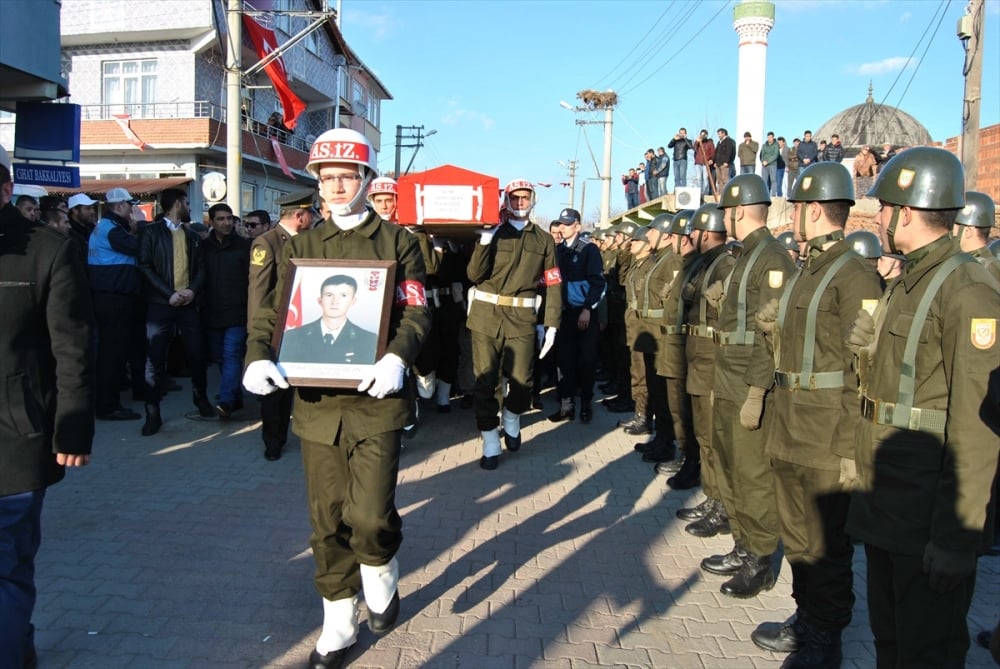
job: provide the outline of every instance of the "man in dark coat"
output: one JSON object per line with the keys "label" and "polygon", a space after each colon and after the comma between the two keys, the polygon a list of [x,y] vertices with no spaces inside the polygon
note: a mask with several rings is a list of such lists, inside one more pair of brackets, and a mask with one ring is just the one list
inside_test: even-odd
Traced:
{"label": "man in dark coat", "polygon": [[36,666],[31,617],[35,601],[34,562],[40,543],[40,520],[45,490],[64,477],[64,468],[88,465],[94,431],[94,384],[91,349],[92,308],[85,272],[75,243],[66,236],[24,218],[10,202],[12,187],[10,164],[6,151],[0,146],[0,302],[3,306],[4,327],[0,328],[0,374],[7,382],[0,386],[0,404],[10,419],[0,421],[0,621],[0,664],[11,667]]}

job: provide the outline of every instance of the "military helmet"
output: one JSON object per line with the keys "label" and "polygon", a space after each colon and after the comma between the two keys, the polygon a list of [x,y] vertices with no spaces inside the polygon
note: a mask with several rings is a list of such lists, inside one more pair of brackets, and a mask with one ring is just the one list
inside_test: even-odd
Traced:
{"label": "military helmet", "polygon": [[694,212],[692,219],[692,224],[693,230],[699,230],[711,232],[726,233],[727,231],[724,211],[718,207],[715,203],[706,203]]}
{"label": "military helmet", "polygon": [[813,202],[848,201],[854,205],[854,184],[850,172],[842,164],[834,162],[818,162],[810,165],[800,173],[791,189],[787,198],[788,202]]}
{"label": "military helmet", "polygon": [[690,236],[693,231],[693,219],[696,211],[689,209],[678,211],[673,217],[672,221],[668,229],[668,234]]}
{"label": "military helmet", "polygon": [[777,235],[776,239],[786,250],[800,252],[799,243],[795,240],[794,235],[791,231],[786,231]]}
{"label": "military helmet", "polygon": [[767,186],[763,179],[757,174],[740,174],[729,181],[724,188],[718,206],[723,209],[744,205],[763,204],[770,205],[771,201]]}
{"label": "military helmet", "polygon": [[995,204],[991,197],[984,193],[973,191],[965,192],[966,202],[965,207],[957,214],[955,223],[959,225],[981,228],[990,228],[994,226],[995,218]]}
{"label": "military helmet", "polygon": [[662,213],[651,219],[653,220],[649,223],[649,227],[662,233],[670,234],[669,229],[674,216],[668,213]]}
{"label": "military helmet", "polygon": [[995,258],[1000,259],[1000,238],[991,240],[987,246],[987,247],[994,257]]}
{"label": "military helmet", "polygon": [[636,225],[634,230],[631,236],[631,241],[635,241],[648,242],[648,236],[650,228],[646,226],[640,226]]}
{"label": "military helmet", "polygon": [[618,228],[615,233],[620,233],[629,239],[633,239],[640,226],[632,222],[624,222],[618,225]]}
{"label": "military helmet", "polygon": [[871,232],[866,230],[856,230],[846,236],[845,240],[854,251],[863,257],[869,259],[879,259],[882,255],[882,250],[881,243],[878,236]]}
{"label": "military helmet", "polygon": [[964,169],[955,155],[944,149],[932,147],[915,147],[899,153],[884,165],[868,195],[890,204],[930,210],[961,209],[965,206]]}

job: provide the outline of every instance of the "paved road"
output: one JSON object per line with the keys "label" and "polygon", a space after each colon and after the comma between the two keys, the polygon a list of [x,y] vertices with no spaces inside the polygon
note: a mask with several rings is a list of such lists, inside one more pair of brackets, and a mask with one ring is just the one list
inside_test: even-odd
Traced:
{"label": "paved road", "polygon": [[[792,613],[787,562],[774,589],[750,600],[733,600],[718,593],[722,578],[701,573],[696,565],[705,554],[729,550],[730,538],[698,539],[684,532],[673,511],[700,498],[695,494],[672,492],[632,450],[633,440],[612,427],[618,417],[598,408],[592,425],[547,423],[544,416],[556,407],[548,395],[546,411],[527,416],[524,449],[504,457],[494,473],[478,469],[478,439],[471,410],[429,415],[403,453],[398,491],[405,538],[400,554],[402,611],[399,627],[377,640],[364,623],[350,667],[492,669],[618,667],[653,668],[778,667],[782,658],[754,647],[748,636],[758,622],[781,619]],[[294,440],[278,463],[264,461],[255,421],[201,421],[183,414],[193,410],[188,389],[170,395],[164,406],[165,428],[153,438],[139,437],[139,423],[99,423],[93,463],[51,490],[45,506],[43,544],[38,563],[37,642],[42,669],[170,669],[303,667],[320,629],[323,609],[311,583],[312,562],[299,448]],[[864,594],[864,560],[857,551],[855,623],[845,632],[845,668],[874,667]],[[969,618],[972,632],[995,622],[1000,591],[1000,557],[980,560],[978,590]],[[993,667],[985,650],[971,648],[968,667]]]}

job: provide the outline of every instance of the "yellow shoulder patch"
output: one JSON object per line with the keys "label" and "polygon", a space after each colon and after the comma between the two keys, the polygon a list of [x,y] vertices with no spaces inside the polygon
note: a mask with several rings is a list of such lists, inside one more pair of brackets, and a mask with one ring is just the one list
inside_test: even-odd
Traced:
{"label": "yellow shoulder patch", "polygon": [[265,248],[259,247],[254,247],[252,250],[251,260],[251,264],[257,266],[263,266],[264,262],[267,257],[267,252]]}
{"label": "yellow shoulder patch", "polygon": [[878,304],[878,299],[862,299],[862,309],[870,315],[873,317]]}
{"label": "yellow shoulder patch", "polygon": [[991,349],[996,342],[997,330],[997,319],[993,318],[973,318],[971,321],[971,342],[974,347],[981,350]]}
{"label": "yellow shoulder patch", "polygon": [[783,284],[784,276],[783,272],[779,270],[772,270],[768,272],[768,284],[770,288],[774,289],[781,288]]}

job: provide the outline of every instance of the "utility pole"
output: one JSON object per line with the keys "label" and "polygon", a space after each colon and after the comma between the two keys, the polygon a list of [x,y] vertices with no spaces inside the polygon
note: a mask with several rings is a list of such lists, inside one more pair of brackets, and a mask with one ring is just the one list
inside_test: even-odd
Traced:
{"label": "utility pole", "polygon": [[618,101],[617,94],[611,89],[605,92],[590,90],[582,90],[577,93],[577,97],[584,105],[579,107],[574,107],[565,102],[560,102],[560,106],[575,112],[593,112],[602,110],[606,113],[603,121],[576,119],[576,125],[604,124],[604,151],[603,172],[598,175],[602,182],[602,197],[598,227],[607,227],[610,215],[612,148],[613,126],[613,110]]}
{"label": "utility pole", "polygon": [[980,143],[979,136],[982,66],[982,42],[985,16],[983,0],[970,0],[966,15],[960,18],[958,24],[958,37],[962,41],[965,52],[963,71],[965,82],[962,117],[962,135],[960,149],[960,157],[964,168],[966,191],[975,190],[977,185]]}
{"label": "utility pole", "polygon": [[242,100],[241,91],[242,69],[241,61],[242,15],[242,0],[227,0],[227,21],[226,88],[227,151],[226,164],[227,169],[226,200],[234,215],[241,216],[242,138]]}
{"label": "utility pole", "polygon": [[574,208],[575,192],[575,183],[577,160],[568,160],[568,168],[570,183],[570,190],[568,208]]}
{"label": "utility pole", "polygon": [[[428,137],[437,133],[437,130],[431,130],[425,134],[423,132],[424,126],[408,126],[396,125],[396,132],[395,163],[395,170],[394,175],[396,179],[408,173],[413,164],[418,151],[423,145],[423,140]],[[414,151],[405,170],[401,172],[401,148],[414,148]],[[415,142],[411,144],[403,144],[403,139],[411,139]],[[411,131],[411,134],[404,136],[403,131]]]}

